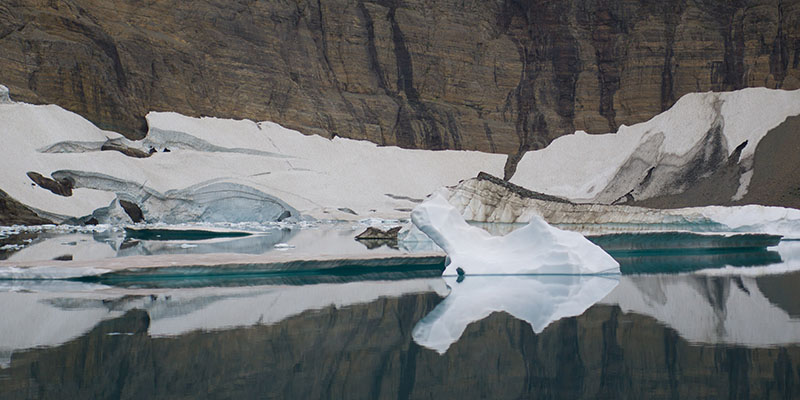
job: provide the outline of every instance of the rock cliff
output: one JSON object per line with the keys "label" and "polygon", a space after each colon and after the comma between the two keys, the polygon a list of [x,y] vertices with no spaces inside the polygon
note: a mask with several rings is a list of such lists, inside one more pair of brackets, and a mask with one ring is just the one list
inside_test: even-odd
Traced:
{"label": "rock cliff", "polygon": [[9,0],[0,5],[0,78],[21,101],[58,104],[87,117],[100,126],[140,138],[145,132],[144,115],[148,110],[170,110],[185,114],[272,120],[308,134],[366,139],[381,144],[430,149],[474,149],[515,155],[546,145],[556,137],[579,129],[596,133],[613,131],[622,124],[639,123],[670,107],[681,96],[689,92],[731,90],[751,86],[800,89],[800,2],[773,0],[688,0],[644,1],[574,0],[557,2],[529,0],[444,0],[308,1],[262,2],[251,0],[224,1],[44,0]]}

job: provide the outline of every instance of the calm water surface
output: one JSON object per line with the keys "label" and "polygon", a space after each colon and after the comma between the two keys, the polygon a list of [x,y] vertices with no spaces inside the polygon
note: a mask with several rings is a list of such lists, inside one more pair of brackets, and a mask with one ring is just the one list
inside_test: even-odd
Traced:
{"label": "calm water surface", "polygon": [[[707,269],[686,273],[663,273],[651,266],[669,264],[662,253],[657,263],[635,259],[649,273],[600,276],[525,276],[442,278],[424,271],[362,277],[346,276],[325,279],[295,276],[273,276],[265,280],[224,277],[198,282],[160,282],[0,281],[0,398],[358,398],[609,398],[800,399],[800,271],[800,242],[786,242],[759,257],[749,255],[753,267]],[[690,258],[679,263],[705,262]],[[722,264],[715,253],[712,265]]]}

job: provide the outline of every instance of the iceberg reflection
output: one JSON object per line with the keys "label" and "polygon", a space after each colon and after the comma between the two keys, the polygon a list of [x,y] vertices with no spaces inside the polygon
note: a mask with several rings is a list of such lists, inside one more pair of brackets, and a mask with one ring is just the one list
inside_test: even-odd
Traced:
{"label": "iceberg reflection", "polygon": [[563,318],[581,315],[584,311],[608,295],[619,284],[619,275],[498,275],[496,276],[467,276],[465,280],[454,277],[443,277],[451,290],[449,295],[431,312],[417,323],[412,333],[414,341],[418,344],[444,354],[450,346],[458,340],[469,324],[483,319],[495,312],[506,312],[514,317],[529,323],[534,332],[539,333],[551,323]]}

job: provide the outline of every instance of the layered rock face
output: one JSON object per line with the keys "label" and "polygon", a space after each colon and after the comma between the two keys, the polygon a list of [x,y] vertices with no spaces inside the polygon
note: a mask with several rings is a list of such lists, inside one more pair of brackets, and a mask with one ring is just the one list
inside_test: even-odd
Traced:
{"label": "layered rock face", "polygon": [[432,149],[472,149],[513,154],[545,146],[556,137],[579,129],[597,133],[613,131],[620,125],[641,122],[670,107],[679,97],[688,92],[730,90],[751,86],[800,89],[800,3],[769,0],[710,1],[706,0],[628,1],[591,0],[548,1],[327,1],[259,2],[247,0],[183,2],[171,0],[157,2],[80,0],[9,0],[0,5],[0,78],[20,101],[58,104],[85,116],[102,127],[124,132],[132,138],[145,134],[144,114],[150,110],[170,110],[185,114],[271,120],[308,134],[366,139],[380,144]]}

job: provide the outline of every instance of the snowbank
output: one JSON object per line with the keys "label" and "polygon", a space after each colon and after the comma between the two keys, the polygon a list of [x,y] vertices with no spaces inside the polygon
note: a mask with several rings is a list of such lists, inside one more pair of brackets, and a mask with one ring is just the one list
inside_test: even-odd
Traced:
{"label": "snowbank", "polygon": [[527,225],[503,237],[493,236],[483,229],[468,225],[457,210],[437,193],[412,211],[412,222],[420,230],[426,234],[447,253],[450,260],[443,275],[456,275],[458,268],[468,275],[481,274],[577,274],[619,273],[619,264],[609,255],[578,233],[560,230],[549,225],[540,217],[534,215]]}
{"label": "snowbank", "polygon": [[[432,191],[475,175],[481,170],[502,173],[506,156],[464,151],[428,151],[383,147],[368,142],[337,138],[331,140],[316,136],[306,136],[273,123],[211,118],[192,118],[169,112],[148,114],[149,134],[143,142],[131,142],[114,132],[101,130],[80,116],[53,105],[38,106],[21,103],[2,103],[0,107],[0,136],[5,141],[0,150],[0,187],[15,199],[59,221],[66,217],[82,217],[99,210],[95,217],[113,222],[125,222],[117,198],[139,205],[147,222],[226,221],[271,220],[281,216],[300,214],[321,219],[359,220],[367,217],[406,218],[413,207]],[[62,197],[35,185],[25,174],[29,171],[76,182],[72,197]],[[129,157],[117,151],[101,151],[101,146],[110,140],[147,153],[152,146],[157,152],[146,158]],[[263,210],[254,214],[254,205],[262,205]]]}
{"label": "snowbank", "polygon": [[664,194],[680,193],[693,172],[698,176],[722,166],[738,147],[742,146],[738,161],[745,171],[738,193],[743,194],[749,181],[747,172],[752,170],[752,159],[759,141],[788,117],[800,114],[800,90],[790,91],[751,88],[727,93],[696,93],[683,96],[670,109],[648,121],[631,126],[621,126],[616,134],[590,135],[582,131],[560,137],[543,149],[526,153],[518,165],[512,182],[530,189],[583,202],[611,203],[630,193],[640,200]]}

